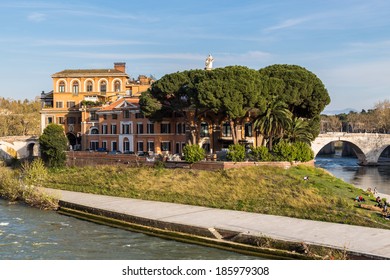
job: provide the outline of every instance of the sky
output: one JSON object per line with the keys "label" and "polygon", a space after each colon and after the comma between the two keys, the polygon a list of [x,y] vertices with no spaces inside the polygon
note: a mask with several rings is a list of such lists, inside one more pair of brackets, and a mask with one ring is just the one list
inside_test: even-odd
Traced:
{"label": "sky", "polygon": [[147,1],[123,0],[110,1],[102,0],[65,1],[51,0],[34,1],[0,0],[0,74],[2,81],[0,96],[15,99],[34,99],[43,91],[53,90],[51,75],[65,69],[113,68],[113,62],[126,62],[126,72],[136,79],[140,74],[159,78],[170,73],[192,69],[204,69],[206,57],[210,54],[214,57],[213,68],[231,65],[242,65],[254,69],[260,69],[273,64],[292,64],[301,66],[312,72],[320,78],[329,92],[331,103],[325,108],[326,112],[350,108],[359,111],[373,108],[376,103],[389,99],[390,87],[390,0],[363,1],[359,0],[276,0],[272,1],[258,0],[193,0],[151,0]]}

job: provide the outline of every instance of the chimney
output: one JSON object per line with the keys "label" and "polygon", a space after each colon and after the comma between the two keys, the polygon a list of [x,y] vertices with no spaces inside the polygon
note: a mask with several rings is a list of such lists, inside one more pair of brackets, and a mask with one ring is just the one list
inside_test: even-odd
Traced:
{"label": "chimney", "polygon": [[121,72],[125,73],[126,69],[126,63],[124,62],[118,62],[114,63],[114,69]]}

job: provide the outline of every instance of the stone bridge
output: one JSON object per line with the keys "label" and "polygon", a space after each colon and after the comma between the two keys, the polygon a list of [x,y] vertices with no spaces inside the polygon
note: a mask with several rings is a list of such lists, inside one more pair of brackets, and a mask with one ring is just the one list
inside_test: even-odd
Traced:
{"label": "stone bridge", "polygon": [[378,165],[378,160],[381,154],[390,144],[390,134],[362,133],[353,133],[335,132],[331,132],[333,133],[320,134],[311,144],[312,149],[314,152],[315,157],[320,150],[328,144],[337,141],[348,142],[351,146],[357,157],[360,165]]}
{"label": "stone bridge", "polygon": [[38,137],[28,136],[10,136],[8,137],[0,137],[0,158],[5,159],[17,158],[18,159],[30,157],[39,155],[39,150]]}

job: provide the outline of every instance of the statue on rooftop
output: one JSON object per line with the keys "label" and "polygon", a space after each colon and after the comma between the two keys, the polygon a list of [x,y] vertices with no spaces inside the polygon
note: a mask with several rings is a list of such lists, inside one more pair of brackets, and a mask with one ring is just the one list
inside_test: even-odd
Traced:
{"label": "statue on rooftop", "polygon": [[205,70],[211,70],[212,68],[212,66],[214,59],[211,55],[210,53],[206,59],[205,64]]}

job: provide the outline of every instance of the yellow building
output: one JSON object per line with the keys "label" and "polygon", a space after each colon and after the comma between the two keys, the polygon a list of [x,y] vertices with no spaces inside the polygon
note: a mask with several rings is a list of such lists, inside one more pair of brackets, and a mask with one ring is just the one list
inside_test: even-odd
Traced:
{"label": "yellow building", "polygon": [[70,144],[74,148],[81,149],[82,137],[86,132],[86,128],[98,120],[93,110],[90,112],[84,108],[98,107],[109,102],[115,101],[118,98],[124,96],[138,96],[144,91],[148,89],[153,81],[145,76],[141,76],[138,80],[130,80],[128,74],[126,74],[126,63],[114,63],[114,68],[110,69],[77,69],[63,70],[52,75],[53,85],[53,91],[46,94],[42,92],[41,129],[41,133],[49,123],[54,123],[63,125]]}

